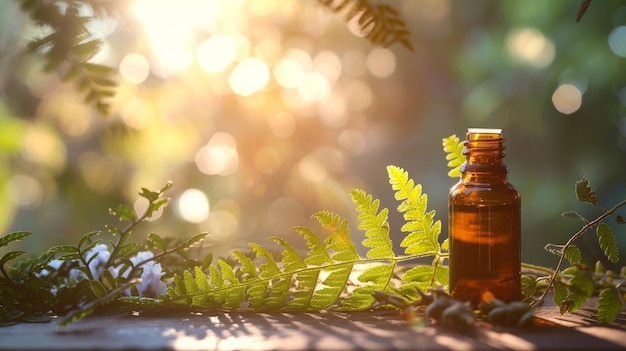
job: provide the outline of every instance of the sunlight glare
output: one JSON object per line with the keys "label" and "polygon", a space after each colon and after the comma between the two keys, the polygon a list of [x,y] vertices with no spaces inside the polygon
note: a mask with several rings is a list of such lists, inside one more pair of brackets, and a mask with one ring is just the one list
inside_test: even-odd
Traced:
{"label": "sunlight glare", "polygon": [[301,176],[305,179],[313,183],[318,183],[325,179],[327,175],[327,170],[325,166],[320,161],[317,157],[313,155],[309,155],[304,158],[299,162],[298,166],[298,170]]}
{"label": "sunlight glare", "polygon": [[262,89],[268,84],[270,76],[269,69],[263,61],[257,58],[249,57],[240,62],[233,71],[229,77],[229,83],[232,89],[237,95],[246,96],[251,95]]}
{"label": "sunlight glare", "polygon": [[288,89],[297,87],[304,79],[304,72],[301,66],[294,60],[287,57],[278,61],[274,67],[273,72],[275,78],[278,84],[284,88]]}
{"label": "sunlight glare", "polygon": [[195,223],[200,223],[207,219],[209,215],[209,201],[205,193],[198,189],[190,188],[183,192],[178,199],[177,204],[177,210],[182,219],[188,222]]}
{"label": "sunlight glare", "polygon": [[143,24],[147,36],[157,61],[153,67],[153,73],[162,77],[166,77],[187,67],[193,62],[192,41],[197,28],[211,26],[218,11],[218,5],[216,1],[206,0],[136,0],[131,6],[132,11],[137,19]]}
{"label": "sunlight glare", "polygon": [[199,44],[196,53],[196,58],[200,67],[207,72],[212,73],[220,72],[227,68],[237,57],[237,45],[234,39],[230,36],[226,34],[218,33]]}
{"label": "sunlight glare", "polygon": [[136,53],[129,53],[122,59],[119,65],[119,72],[123,79],[132,84],[140,84],[148,78],[150,71],[150,66],[149,62],[143,55]]}
{"label": "sunlight glare", "polygon": [[324,76],[319,73],[315,72],[309,72],[304,75],[302,83],[297,87],[299,93],[304,101],[311,102],[318,102],[324,99],[329,93],[330,88],[330,84]]}
{"label": "sunlight glare", "polygon": [[204,173],[210,175],[229,175],[234,173],[238,170],[239,156],[236,149],[236,140],[229,134],[220,132],[214,134],[207,144],[200,149],[196,154],[195,159],[196,164],[199,170]]}

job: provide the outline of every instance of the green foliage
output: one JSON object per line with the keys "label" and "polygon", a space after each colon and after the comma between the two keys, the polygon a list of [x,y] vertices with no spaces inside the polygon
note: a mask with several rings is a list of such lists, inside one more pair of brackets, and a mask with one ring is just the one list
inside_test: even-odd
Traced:
{"label": "green foliage", "polygon": [[[554,301],[562,313],[573,312],[582,307],[594,293],[600,293],[600,299],[598,307],[598,320],[602,322],[612,322],[622,309],[622,300],[625,295],[619,292],[624,288],[607,277],[603,269],[593,273],[583,263],[584,259],[581,251],[573,242],[590,229],[595,227],[600,246],[609,262],[616,263],[619,259],[619,252],[617,242],[610,226],[604,222],[605,218],[613,215],[618,209],[626,204],[626,199],[608,210],[598,206],[598,197],[591,187],[587,178],[583,178],[575,183],[575,193],[578,201],[589,204],[603,212],[593,220],[589,220],[574,210],[561,213],[563,217],[574,218],[580,220],[584,223],[583,227],[577,232],[564,244],[555,244],[549,243],[544,246],[545,250],[559,257],[558,264],[554,270],[525,264],[533,269],[537,269],[548,275],[534,274],[522,275],[522,293],[524,297],[536,305],[542,302],[552,287]],[[443,139],[442,143],[448,164],[451,169],[448,175],[452,177],[460,176],[460,167],[465,161],[465,157],[462,153],[463,144],[455,134]],[[623,216],[615,215],[616,223],[624,224]],[[568,261],[571,266],[561,270],[564,261]]]}
{"label": "green foliage", "polygon": [[[408,300],[415,299],[416,287],[425,288],[439,284],[447,284],[447,270],[438,264],[445,255],[437,241],[440,231],[440,221],[433,223],[434,211],[426,211],[427,197],[421,193],[421,187],[408,178],[408,173],[398,167],[388,166],[388,174],[397,199],[402,201],[397,210],[405,214],[407,224],[401,229],[408,234],[402,245],[405,249],[405,255],[399,257],[394,253],[393,244],[389,236],[388,208],[380,208],[380,201],[360,189],[352,190],[350,194],[359,214],[358,229],[365,231],[365,238],[361,243],[367,250],[365,257],[361,257],[352,239],[347,222],[335,214],[326,211],[318,212],[313,216],[326,232],[325,238],[304,227],[293,228],[304,239],[309,250],[304,256],[297,252],[290,243],[279,237],[270,237],[272,241],[282,247],[282,251],[275,253],[256,243],[249,243],[252,250],[249,255],[234,249],[229,260],[221,259],[208,267],[208,272],[197,267],[175,275],[173,283],[160,303],[164,305],[180,304],[205,308],[221,308],[252,311],[318,311],[327,309],[352,311],[370,309],[375,302],[374,291],[384,291],[401,294]],[[400,276],[400,280],[395,279],[397,263],[413,259],[435,256],[434,264],[426,266],[417,265]]]}
{"label": "green foliage", "polygon": [[448,160],[447,166],[451,168],[447,175],[450,177],[460,177],[461,175],[460,168],[463,163],[465,163],[466,158],[463,152],[464,144],[455,134],[450,136],[442,139],[443,150],[446,154],[446,160]]}
{"label": "green foliage", "polygon": [[367,39],[373,44],[387,47],[395,43],[399,43],[409,50],[414,51],[413,46],[409,38],[410,34],[406,24],[401,18],[399,13],[391,6],[384,4],[373,5],[367,0],[318,0],[319,3],[325,6],[335,13],[344,13],[346,22],[356,21],[359,27],[361,35]]}
{"label": "green foliage", "polygon": [[[622,287],[611,280],[599,261],[596,265],[596,272],[592,273],[588,267],[584,265],[582,251],[573,243],[586,232],[595,227],[599,245],[608,261],[616,264],[619,259],[619,252],[618,245],[611,227],[604,220],[615,213],[618,209],[626,204],[626,200],[616,204],[613,208],[606,210],[598,205],[599,198],[591,187],[587,178],[583,178],[575,183],[575,191],[578,201],[589,204],[602,211],[601,215],[590,221],[576,211],[565,211],[562,216],[580,220],[585,224],[564,244],[547,244],[544,249],[559,256],[559,261],[555,269],[547,276],[536,278],[540,280],[548,280],[547,288],[554,287],[554,300],[562,313],[575,311],[585,304],[594,293],[600,293],[600,299],[598,303],[598,320],[607,323],[612,322],[622,309],[622,295],[618,291]],[[545,289],[535,301],[538,303],[542,301],[549,289]],[[569,262],[571,266],[560,271],[565,260]],[[620,216],[616,216],[616,223],[621,224]]]}
{"label": "green foliage", "polygon": [[[77,0],[62,2],[67,6],[61,6],[61,1],[43,0],[20,0],[21,10],[28,14],[34,23],[48,32],[49,34],[32,40],[26,49],[30,52],[41,52],[45,61],[44,71],[57,71],[63,81],[70,82],[74,84],[78,91],[82,93],[86,103],[90,104],[100,113],[105,115],[109,113],[110,105],[108,99],[114,96],[117,83],[114,81],[115,69],[90,61],[99,51],[102,45],[102,41],[95,38],[87,28],[87,24],[99,17],[119,15],[123,0]],[[79,14],[81,9],[87,7],[93,11],[94,16],[84,16]]]}
{"label": "green foliage", "polygon": [[[90,314],[102,306],[115,300],[123,294],[138,293],[137,284],[142,283],[143,272],[149,262],[159,263],[159,270],[151,273],[159,275],[161,263],[167,263],[163,277],[167,277],[170,270],[177,271],[200,264],[196,261],[188,259],[186,251],[205,237],[206,233],[199,234],[179,242],[170,243],[156,234],[151,234],[145,242],[128,242],[132,232],[139,224],[168,203],[168,199],[161,195],[172,186],[168,183],[158,191],[143,189],[139,195],[150,201],[145,213],[137,214],[125,205],[109,212],[128,225],[122,229],[112,226],[107,228],[118,240],[111,244],[111,250],[105,245],[101,244],[100,231],[89,232],[82,236],[77,245],[63,245],[52,247],[38,256],[21,259],[5,270],[6,263],[24,255],[23,251],[13,251],[4,255],[0,260],[0,326],[8,325],[20,322],[40,322],[49,320],[48,313],[62,315],[59,325],[65,325],[81,319]],[[22,239],[31,234],[26,232],[16,232],[0,237],[0,246],[5,246]],[[155,248],[148,256],[138,251]]]}

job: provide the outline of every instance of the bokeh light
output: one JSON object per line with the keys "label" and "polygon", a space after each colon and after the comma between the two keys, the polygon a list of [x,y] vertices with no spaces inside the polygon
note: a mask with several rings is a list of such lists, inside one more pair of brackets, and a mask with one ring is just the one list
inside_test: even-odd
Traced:
{"label": "bokeh light", "polygon": [[220,132],[213,135],[209,142],[196,153],[195,159],[198,169],[202,172],[209,175],[229,175],[234,173],[238,170],[239,157],[237,152],[235,139],[229,134]]}
{"label": "bokeh light", "polygon": [[123,79],[132,84],[140,84],[148,78],[150,71],[150,66],[149,62],[143,55],[136,53],[128,53],[121,61],[119,67],[119,72]]}
{"label": "bokeh light", "polygon": [[579,110],[581,106],[582,102],[582,95],[580,90],[576,86],[569,84],[564,84],[559,86],[553,94],[552,99],[554,106],[558,111],[564,114],[571,114]]}
{"label": "bokeh light", "polygon": [[15,174],[10,178],[6,184],[6,191],[11,201],[21,207],[30,209],[38,207],[41,203],[43,199],[43,186],[38,180],[28,175],[20,174]]}
{"label": "bokeh light", "polygon": [[626,26],[618,26],[612,30],[608,37],[608,43],[610,48],[615,55],[622,57],[626,57]]}
{"label": "bokeh light", "polygon": [[383,48],[376,48],[369,53],[366,60],[366,64],[369,71],[373,76],[380,78],[384,78],[388,77],[393,74],[396,68],[396,60],[394,55],[391,50]]}
{"label": "bokeh light", "polygon": [[520,63],[527,64],[534,67],[541,68],[545,67],[551,64],[555,56],[555,48],[554,43],[536,28],[516,28],[509,33],[506,40],[506,46],[509,54],[513,60]]}
{"label": "bokeh light", "polygon": [[199,44],[196,51],[196,58],[200,67],[204,70],[211,73],[217,73],[226,69],[237,57],[237,44],[231,36],[221,33],[217,33]]}
{"label": "bokeh light", "polygon": [[268,84],[270,76],[268,67],[263,61],[257,58],[250,57],[245,59],[240,62],[230,75],[229,80],[230,85],[234,93],[243,96],[247,96],[261,90]]}
{"label": "bokeh light", "polygon": [[186,190],[178,197],[176,209],[181,218],[186,221],[194,223],[199,223],[205,221],[209,216],[209,201],[205,193],[201,190],[192,188]]}

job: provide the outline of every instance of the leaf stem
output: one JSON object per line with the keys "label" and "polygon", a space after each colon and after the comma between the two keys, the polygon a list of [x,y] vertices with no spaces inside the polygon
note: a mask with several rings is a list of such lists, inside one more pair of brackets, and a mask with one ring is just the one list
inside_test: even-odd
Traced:
{"label": "leaf stem", "polygon": [[588,222],[565,243],[563,247],[563,251],[555,268],[550,277],[548,284],[546,288],[538,299],[533,302],[533,305],[539,305],[544,301],[545,297],[549,291],[558,275],[565,258],[565,253],[568,247],[577,239],[581,236],[588,230],[599,223],[607,217],[611,215],[618,209],[626,204],[626,199],[615,205],[615,206],[593,220]]}

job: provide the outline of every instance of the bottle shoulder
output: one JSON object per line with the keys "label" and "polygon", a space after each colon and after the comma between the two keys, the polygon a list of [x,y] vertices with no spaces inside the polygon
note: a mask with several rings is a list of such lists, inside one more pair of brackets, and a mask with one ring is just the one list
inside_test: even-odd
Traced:
{"label": "bottle shoulder", "polygon": [[510,183],[506,182],[485,183],[473,182],[465,182],[461,181],[450,189],[449,197],[450,203],[490,203],[507,204],[520,203],[521,199],[520,193],[517,188]]}

